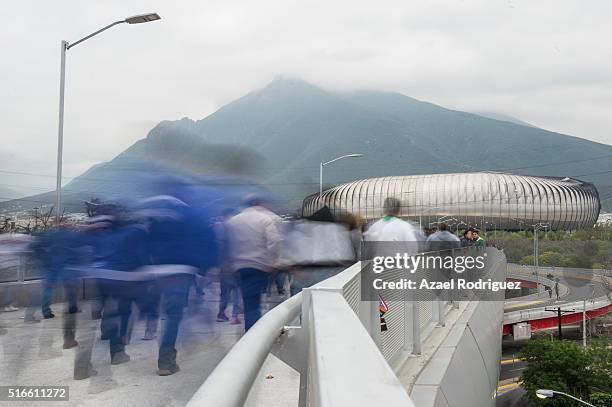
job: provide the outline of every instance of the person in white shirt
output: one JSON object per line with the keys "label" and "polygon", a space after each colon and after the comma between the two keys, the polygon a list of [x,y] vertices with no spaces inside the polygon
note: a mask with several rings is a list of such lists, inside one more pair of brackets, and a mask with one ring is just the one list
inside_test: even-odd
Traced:
{"label": "person in white shirt", "polygon": [[227,221],[229,247],[230,267],[238,273],[240,280],[240,287],[242,291],[245,317],[245,331],[249,330],[261,316],[261,294],[267,285],[269,274],[276,270],[281,239],[280,228],[281,218],[265,207],[262,199],[254,195],[250,195],[244,199],[245,209]]}
{"label": "person in white shirt", "polygon": [[[384,216],[379,220],[370,226],[364,235],[366,253],[362,253],[362,260],[365,255],[367,259],[370,255],[382,256],[394,255],[397,253],[406,253],[409,255],[413,255],[422,251],[424,238],[418,227],[409,222],[399,218],[401,203],[397,198],[387,197],[384,202],[383,209]],[[366,242],[381,242],[375,244]]]}
{"label": "person in white shirt", "polygon": [[392,197],[387,197],[384,202],[384,217],[370,226],[365,235],[365,240],[372,241],[387,241],[410,242],[418,242],[422,240],[422,235],[418,228],[414,226],[409,222],[403,220],[398,217],[401,205],[399,200]]}

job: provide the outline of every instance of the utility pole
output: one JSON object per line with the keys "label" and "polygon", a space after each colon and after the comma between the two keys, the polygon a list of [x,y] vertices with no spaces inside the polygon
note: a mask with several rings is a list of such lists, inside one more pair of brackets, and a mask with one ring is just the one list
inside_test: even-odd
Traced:
{"label": "utility pole", "polygon": [[557,309],[545,309],[545,311],[549,312],[553,312],[557,313],[558,327],[558,339],[561,340],[563,339],[562,330],[562,314],[565,313],[573,313],[577,310],[572,309],[570,310],[563,310],[559,307],[555,308]]}
{"label": "utility pole", "polygon": [[583,333],[582,338],[583,346],[585,349],[587,345],[586,332],[586,298],[584,298],[583,301],[583,319],[582,323]]}
{"label": "utility pole", "polygon": [[[583,319],[582,323],[583,333],[583,347],[587,348],[585,347],[587,346],[586,329],[586,296],[583,300]],[[590,284],[591,288],[591,298],[593,298],[594,297],[595,287],[593,283]]]}
{"label": "utility pole", "polygon": [[540,283],[539,278],[539,257],[538,236],[538,229],[536,225],[534,228],[534,263],[536,278],[536,291],[539,292]]}

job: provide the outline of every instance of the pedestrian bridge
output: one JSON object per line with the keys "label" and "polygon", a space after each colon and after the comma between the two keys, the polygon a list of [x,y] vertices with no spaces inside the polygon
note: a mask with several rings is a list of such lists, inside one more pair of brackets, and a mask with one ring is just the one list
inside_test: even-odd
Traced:
{"label": "pedestrian bridge", "polygon": [[[503,335],[512,334],[514,325],[521,323],[529,324],[530,332],[557,328],[559,324],[568,325],[579,323],[584,319],[589,320],[606,314],[612,311],[612,278],[609,270],[597,270],[573,268],[551,267],[541,267],[523,266],[509,263],[507,277],[520,281],[536,283],[540,286],[554,287],[556,278],[559,284],[559,299],[553,294],[540,289],[532,295],[506,301],[504,318]],[[548,310],[558,308],[564,310],[559,322],[559,317]]]}
{"label": "pedestrian bridge", "polygon": [[[342,272],[307,289],[270,310],[236,344],[215,368],[189,402],[190,406],[288,405],[283,395],[292,394],[298,406],[493,406],[498,382],[504,297],[502,290],[483,301],[461,298],[454,301],[426,300],[406,291],[386,292],[382,294],[390,307],[385,316],[388,330],[382,332],[378,302],[362,300],[361,265],[357,263]],[[468,248],[455,250],[485,250],[488,257],[487,277],[495,281],[505,281],[506,261],[504,253],[494,248],[478,249]],[[293,371],[281,380],[275,380],[274,369]],[[425,270],[417,270],[415,274],[424,276]]]}

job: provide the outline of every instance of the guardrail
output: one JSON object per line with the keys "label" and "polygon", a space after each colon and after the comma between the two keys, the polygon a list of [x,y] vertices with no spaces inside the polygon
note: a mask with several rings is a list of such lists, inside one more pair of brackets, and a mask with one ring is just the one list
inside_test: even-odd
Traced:
{"label": "guardrail", "polygon": [[[242,406],[265,359],[270,352],[300,373],[300,406],[319,406],[414,405],[395,373],[410,355],[420,353],[422,343],[436,325],[445,325],[444,317],[454,304],[446,301],[423,301],[418,295],[408,294],[406,289],[382,292],[390,306],[385,318],[390,329],[382,333],[378,301],[363,301],[361,286],[361,263],[357,263],[340,273],[309,288],[304,289],[301,294],[284,302],[263,316],[230,351],[209,376],[189,402],[188,406]],[[492,259],[505,267],[505,257],[497,249],[487,248],[487,253],[495,254]],[[416,270],[417,276],[426,270]],[[462,252],[470,249],[456,249]]]}
{"label": "guardrail", "polygon": [[30,280],[42,278],[42,273],[36,261],[28,251],[18,252],[13,251],[9,252],[0,251],[0,283],[18,283]]}
{"label": "guardrail", "polygon": [[[537,276],[526,270],[521,270],[514,265],[508,264],[506,276],[512,278],[520,280],[524,280],[537,283],[544,286],[554,287],[556,282],[542,275]],[[511,308],[515,306],[520,306],[521,304],[526,302],[551,298],[552,294],[545,290],[524,296],[510,298],[506,300],[507,308]],[[570,291],[569,287],[563,283],[559,283],[559,297],[561,298],[567,295]]]}
{"label": "guardrail", "polygon": [[270,352],[274,343],[279,337],[288,334],[284,327],[300,314],[302,303],[302,295],[301,293],[280,304],[271,310],[262,318],[238,341],[227,355],[221,361],[192,398],[190,404],[199,405],[214,406],[242,406],[247,398],[250,389],[261,366]]}
{"label": "guardrail", "polygon": [[[590,311],[602,308],[612,304],[612,297],[610,294],[587,300],[581,300],[560,304],[552,304],[547,307],[560,307],[565,310],[570,309],[575,309],[575,313],[581,313],[583,310]],[[504,325],[511,324],[539,319],[546,319],[552,317],[551,313],[545,310],[546,306],[537,307],[537,308],[507,312],[504,316]],[[586,310],[584,307],[586,304]]]}

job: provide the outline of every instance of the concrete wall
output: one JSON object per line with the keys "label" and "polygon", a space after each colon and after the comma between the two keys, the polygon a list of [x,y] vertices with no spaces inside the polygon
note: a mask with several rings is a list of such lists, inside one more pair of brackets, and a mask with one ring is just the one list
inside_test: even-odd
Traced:
{"label": "concrete wall", "polygon": [[[504,312],[504,291],[497,292],[489,292],[479,301],[470,301],[450,330],[446,337],[421,371],[414,383],[410,396],[417,407],[494,407],[500,367],[502,331]],[[504,281],[506,277],[506,260],[503,253],[487,247],[489,259],[495,261],[490,277],[494,281]]]}
{"label": "concrete wall", "polygon": [[482,407],[495,405],[495,391],[497,387],[501,354],[501,329],[503,317],[503,301],[482,301],[471,303],[460,318],[417,379],[411,393],[411,398],[416,406],[457,407]]}

